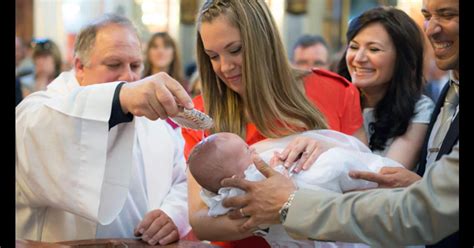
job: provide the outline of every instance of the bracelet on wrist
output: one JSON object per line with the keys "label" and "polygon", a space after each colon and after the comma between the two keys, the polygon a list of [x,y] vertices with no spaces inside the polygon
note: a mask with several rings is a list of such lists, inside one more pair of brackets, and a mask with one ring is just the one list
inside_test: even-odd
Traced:
{"label": "bracelet on wrist", "polygon": [[291,207],[292,202],[295,196],[296,191],[295,191],[289,195],[288,199],[283,205],[279,211],[280,221],[282,224],[285,221],[290,207]]}

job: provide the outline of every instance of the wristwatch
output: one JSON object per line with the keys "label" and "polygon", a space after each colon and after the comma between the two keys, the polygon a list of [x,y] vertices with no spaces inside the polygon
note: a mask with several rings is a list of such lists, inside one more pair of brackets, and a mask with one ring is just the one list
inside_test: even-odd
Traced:
{"label": "wristwatch", "polygon": [[284,204],[279,211],[280,221],[282,224],[285,221],[290,207],[295,195],[296,190],[295,192],[294,192],[290,194],[288,199]]}
{"label": "wristwatch", "polygon": [[267,225],[264,227],[258,226],[258,229],[253,232],[253,235],[262,237],[266,236],[269,232],[269,225]]}

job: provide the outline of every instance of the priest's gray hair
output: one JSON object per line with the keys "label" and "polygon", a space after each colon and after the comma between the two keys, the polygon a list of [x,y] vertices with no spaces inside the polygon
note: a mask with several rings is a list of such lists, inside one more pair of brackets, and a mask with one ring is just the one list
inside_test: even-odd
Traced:
{"label": "priest's gray hair", "polygon": [[136,28],[132,22],[127,18],[123,16],[117,14],[107,13],[94,20],[81,29],[76,38],[74,45],[74,56],[79,58],[83,64],[88,64],[89,62],[91,52],[94,48],[96,36],[99,30],[104,27],[111,24],[117,24],[128,28],[137,35],[137,38],[139,38],[138,32]]}

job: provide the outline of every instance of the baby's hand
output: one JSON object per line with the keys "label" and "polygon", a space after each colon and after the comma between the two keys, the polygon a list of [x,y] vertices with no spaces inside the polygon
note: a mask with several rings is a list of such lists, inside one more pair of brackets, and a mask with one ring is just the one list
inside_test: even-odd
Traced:
{"label": "baby's hand", "polygon": [[279,165],[283,165],[285,161],[280,159],[281,154],[278,152],[274,152],[274,154],[269,163],[269,166],[277,171],[287,177],[290,177],[289,170],[289,168],[284,167],[283,166],[284,170],[276,169]]}
{"label": "baby's hand", "polygon": [[147,213],[141,222],[137,226],[134,231],[135,236],[141,236],[142,240],[149,243],[150,245],[154,245],[158,243],[161,245],[165,245],[177,241],[179,238],[179,234],[178,230],[176,226],[170,217],[160,209],[156,209]]}
{"label": "baby's hand", "polygon": [[285,161],[280,158],[281,156],[282,155],[278,152],[274,152],[274,154],[270,161],[269,160],[269,165],[271,168],[275,168],[275,167],[284,163]]}

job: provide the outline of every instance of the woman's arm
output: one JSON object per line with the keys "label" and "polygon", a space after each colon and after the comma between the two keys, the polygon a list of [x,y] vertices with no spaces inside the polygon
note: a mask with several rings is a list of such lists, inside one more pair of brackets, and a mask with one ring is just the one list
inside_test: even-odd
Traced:
{"label": "woman's arm", "polygon": [[209,216],[208,213],[209,208],[206,205],[200,198],[200,192],[201,188],[188,170],[187,174],[188,180],[188,195],[189,217],[193,232],[199,240],[223,241],[238,240],[253,236],[252,231],[240,232],[239,228],[248,218],[232,220],[226,215],[215,217]]}
{"label": "woman's arm", "polygon": [[428,126],[427,124],[411,123],[408,127],[406,132],[402,135],[394,139],[393,143],[391,144],[387,153],[386,157],[390,158],[400,163],[410,170],[413,170],[418,162],[422,146],[427,132]]}
{"label": "woman's arm", "polygon": [[[188,193],[188,204],[189,222],[192,228],[193,233],[199,240],[222,241],[239,240],[247,237],[252,236],[252,232],[244,233],[239,232],[238,227],[247,219],[239,220],[230,220],[227,215],[216,217],[212,217],[207,214],[209,209],[207,206],[202,200],[200,196],[201,186],[196,181],[189,171],[187,169]],[[184,153],[186,159],[188,158],[190,153],[194,146],[202,140],[207,135],[200,131],[188,129],[182,129],[182,134],[185,141]],[[197,110],[203,111],[203,107],[202,98],[199,96],[193,99]]]}

